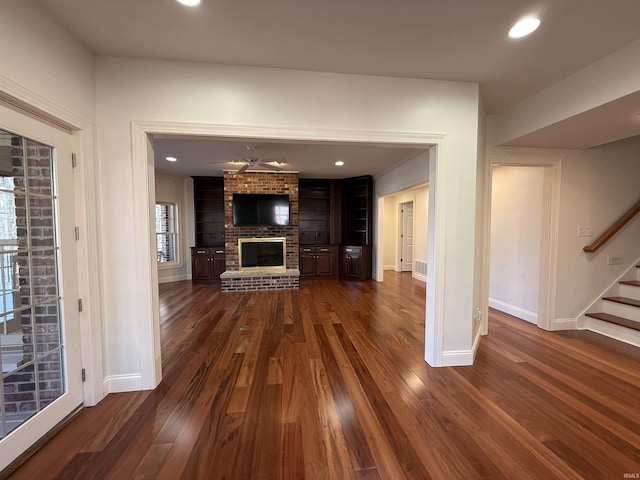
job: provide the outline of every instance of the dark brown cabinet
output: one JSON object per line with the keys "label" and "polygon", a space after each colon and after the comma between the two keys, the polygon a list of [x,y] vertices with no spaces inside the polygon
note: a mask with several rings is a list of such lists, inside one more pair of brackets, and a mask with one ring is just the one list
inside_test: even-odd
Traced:
{"label": "dark brown cabinet", "polygon": [[336,252],[336,248],[332,246],[316,246],[312,247],[300,246],[300,273],[302,277],[329,277],[336,276],[336,265],[337,259]]}
{"label": "dark brown cabinet", "polygon": [[196,246],[191,248],[192,252],[192,281],[220,282],[220,274],[224,272],[226,268],[224,244],[225,240],[224,207],[224,183],[222,177],[193,177],[194,187],[194,199]]}
{"label": "dark brown cabinet", "polygon": [[[369,175],[338,180],[316,179],[300,179],[299,184],[299,217],[300,269],[302,277],[340,276],[345,278],[362,280],[371,279],[371,247],[373,227],[373,179]],[[324,248],[329,252],[318,251]],[[341,245],[339,251],[337,245]]]}
{"label": "dark brown cabinet", "polygon": [[225,252],[223,248],[214,248],[192,247],[192,280],[197,281],[204,281],[219,282],[221,273],[225,272]]}
{"label": "dark brown cabinet", "polygon": [[194,185],[194,205],[195,211],[196,247],[214,247],[223,246],[225,242],[225,224],[224,201],[224,183],[222,177],[193,177]]}
{"label": "dark brown cabinet", "polygon": [[356,280],[367,280],[371,278],[371,246],[341,246],[339,255],[340,277]]}
{"label": "dark brown cabinet", "polygon": [[336,212],[332,207],[332,181],[328,180],[315,180],[300,179],[299,184],[299,241],[300,245],[315,245],[330,244],[334,242],[332,235],[332,225],[335,221],[334,217]]}
{"label": "dark brown cabinet", "polygon": [[343,180],[343,237],[341,243],[349,245],[370,245],[372,241],[373,195],[373,180],[371,176],[362,176]]}

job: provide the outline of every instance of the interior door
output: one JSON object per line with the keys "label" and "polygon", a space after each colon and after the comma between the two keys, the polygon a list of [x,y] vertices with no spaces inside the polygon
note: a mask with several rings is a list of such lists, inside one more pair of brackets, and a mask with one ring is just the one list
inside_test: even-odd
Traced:
{"label": "interior door", "polygon": [[[5,295],[0,314],[0,351],[3,381],[0,385],[0,471],[4,468],[83,403],[78,299],[74,187],[71,159],[71,134],[21,113],[16,109],[0,103],[0,245],[0,266],[3,292],[11,289],[12,303]],[[14,329],[9,321],[19,321],[19,329]]]}
{"label": "interior door", "polygon": [[401,271],[412,271],[413,259],[413,241],[414,243],[413,234],[414,227],[413,212],[413,202],[411,202],[402,204],[402,235],[401,258]]}

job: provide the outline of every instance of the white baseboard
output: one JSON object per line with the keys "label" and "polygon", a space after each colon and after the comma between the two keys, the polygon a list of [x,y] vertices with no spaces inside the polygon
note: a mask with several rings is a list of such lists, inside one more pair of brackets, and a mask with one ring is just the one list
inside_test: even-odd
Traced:
{"label": "white baseboard", "polygon": [[383,265],[383,270],[395,270],[395,266],[393,264],[391,265]]}
{"label": "white baseboard", "polygon": [[443,352],[442,357],[442,367],[467,366],[473,365],[475,354],[474,350],[460,350],[458,351],[447,351]]}
{"label": "white baseboard", "polygon": [[127,375],[113,375],[105,377],[103,382],[104,386],[104,391],[107,393],[114,393],[136,391],[143,390],[142,385],[142,378],[141,374],[129,374]]}
{"label": "white baseboard", "polygon": [[552,325],[549,331],[572,330],[578,330],[578,318],[562,318],[553,320]]}
{"label": "white baseboard", "polygon": [[475,333],[474,341],[471,350],[446,351],[442,353],[442,367],[461,366],[469,366],[473,365],[481,337],[481,335],[479,327]]}
{"label": "white baseboard", "polygon": [[537,325],[538,321],[538,317],[537,313],[529,311],[519,307],[491,298],[489,298],[489,307],[494,308],[501,311],[526,321]]}
{"label": "white baseboard", "polygon": [[184,274],[179,274],[181,275],[173,275],[160,277],[158,278],[158,282],[159,284],[168,283],[179,281],[188,280],[190,279],[188,275]]}
{"label": "white baseboard", "polygon": [[425,283],[426,283],[427,279],[426,275],[424,275],[417,273],[414,270],[412,273],[412,278],[419,280]]}

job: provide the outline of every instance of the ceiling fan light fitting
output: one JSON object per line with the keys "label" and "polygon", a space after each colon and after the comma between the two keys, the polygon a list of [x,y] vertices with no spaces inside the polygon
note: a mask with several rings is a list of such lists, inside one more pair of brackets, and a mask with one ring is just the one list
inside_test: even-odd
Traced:
{"label": "ceiling fan light fitting", "polygon": [[510,30],[508,36],[515,39],[524,37],[534,32],[539,26],[541,22],[537,17],[528,17],[518,21]]}

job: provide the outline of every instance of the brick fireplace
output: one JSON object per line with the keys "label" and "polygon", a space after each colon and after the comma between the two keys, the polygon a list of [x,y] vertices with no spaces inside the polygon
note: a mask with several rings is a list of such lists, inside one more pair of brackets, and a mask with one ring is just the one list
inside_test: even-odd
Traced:
{"label": "brick fireplace", "polygon": [[[289,289],[297,289],[299,277],[298,181],[298,174],[289,172],[249,172],[239,173],[227,171],[224,175],[225,241],[226,270],[221,276],[222,291],[272,290]],[[232,200],[234,193],[259,194],[289,194],[290,216],[290,224],[286,226],[253,226],[249,227],[233,225]],[[255,270],[249,271],[239,271],[238,239],[257,238],[281,237],[286,238],[286,262],[284,271]]]}

